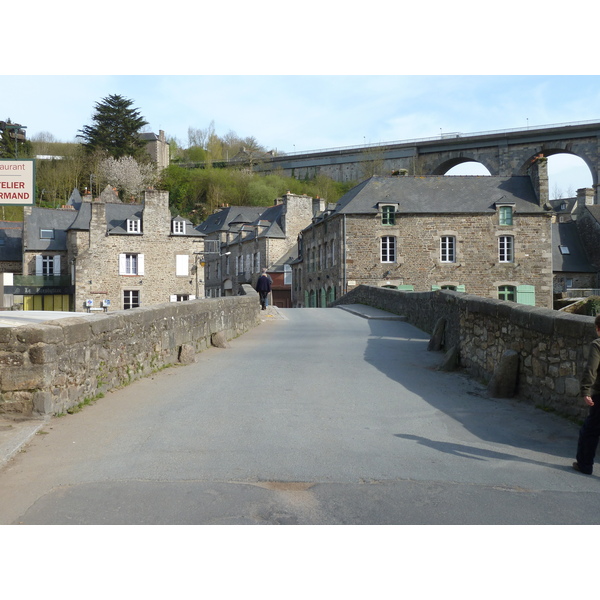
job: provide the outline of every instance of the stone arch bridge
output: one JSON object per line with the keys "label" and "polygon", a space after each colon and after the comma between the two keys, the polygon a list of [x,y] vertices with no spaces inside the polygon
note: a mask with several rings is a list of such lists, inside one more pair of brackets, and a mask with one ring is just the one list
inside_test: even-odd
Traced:
{"label": "stone arch bridge", "polygon": [[478,162],[486,167],[493,176],[524,175],[536,157],[542,154],[547,157],[556,154],[565,153],[581,157],[591,170],[597,204],[597,189],[600,170],[600,121],[586,122],[505,130],[471,134],[451,133],[432,138],[375,144],[358,147],[349,147],[275,156],[255,166],[256,170],[262,172],[280,172],[299,179],[312,178],[322,173],[337,181],[358,181],[372,175],[375,167],[379,173],[389,173],[396,170],[406,169],[409,175],[443,175],[456,165],[468,162]]}

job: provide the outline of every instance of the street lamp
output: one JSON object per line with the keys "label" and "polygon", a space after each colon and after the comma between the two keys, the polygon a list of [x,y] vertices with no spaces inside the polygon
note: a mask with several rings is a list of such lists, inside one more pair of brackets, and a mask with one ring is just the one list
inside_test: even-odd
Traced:
{"label": "street lamp", "polygon": [[24,129],[28,128],[19,124],[8,124],[8,123],[3,127],[7,130],[14,130],[15,144],[15,159],[19,158],[18,157],[18,132],[23,129]]}

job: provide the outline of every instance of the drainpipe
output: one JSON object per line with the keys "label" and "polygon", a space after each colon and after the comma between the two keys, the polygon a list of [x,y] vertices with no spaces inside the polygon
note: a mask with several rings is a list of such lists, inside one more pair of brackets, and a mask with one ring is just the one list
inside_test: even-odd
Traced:
{"label": "drainpipe", "polygon": [[347,293],[347,278],[346,255],[346,214],[343,214],[343,290],[343,294]]}

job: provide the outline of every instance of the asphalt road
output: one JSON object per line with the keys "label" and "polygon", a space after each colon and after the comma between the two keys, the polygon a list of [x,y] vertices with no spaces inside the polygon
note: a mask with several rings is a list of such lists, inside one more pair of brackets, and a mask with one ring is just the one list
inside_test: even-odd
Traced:
{"label": "asphalt road", "polygon": [[26,447],[0,469],[0,524],[438,524],[600,524],[598,477],[578,475],[571,468],[578,427],[569,421],[518,402],[487,398],[484,387],[461,374],[436,371],[443,355],[426,351],[428,336],[405,322],[363,318],[341,309],[290,309],[277,311],[254,330],[232,341],[230,349],[210,349],[200,354],[195,364],[168,369],[106,396],[77,414],[51,419]]}

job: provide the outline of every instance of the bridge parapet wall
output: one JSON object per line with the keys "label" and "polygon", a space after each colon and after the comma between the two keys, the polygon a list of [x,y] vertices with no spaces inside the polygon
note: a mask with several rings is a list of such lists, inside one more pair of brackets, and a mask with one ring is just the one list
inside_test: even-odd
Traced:
{"label": "bridge parapet wall", "polygon": [[519,374],[516,392],[516,397],[568,417],[583,418],[587,412],[579,396],[579,382],[587,357],[589,344],[596,336],[593,317],[558,312],[550,309],[532,307],[504,301],[479,297],[445,290],[419,293],[367,286],[359,286],[338,300],[334,305],[360,303],[405,316],[408,322],[428,333],[432,333],[440,317],[446,320],[444,349],[458,348],[460,364],[471,376],[487,384],[491,378],[505,351],[513,350],[519,353]]}
{"label": "bridge parapet wall", "polygon": [[211,346],[213,335],[220,334],[227,340],[235,338],[259,324],[260,306],[256,292],[248,286],[244,286],[247,295],[157,305],[108,313],[77,316],[38,324],[0,329],[0,413],[9,418],[28,417],[38,414],[60,414],[88,399],[146,376],[168,366],[195,361],[195,354]]}

